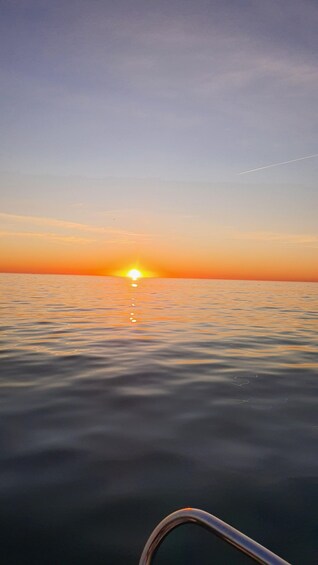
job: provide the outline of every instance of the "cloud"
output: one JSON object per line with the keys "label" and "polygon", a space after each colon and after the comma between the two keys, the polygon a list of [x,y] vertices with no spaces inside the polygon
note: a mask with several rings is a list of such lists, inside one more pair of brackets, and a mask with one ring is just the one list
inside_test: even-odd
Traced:
{"label": "cloud", "polygon": [[308,234],[294,234],[284,233],[265,231],[254,231],[252,232],[233,232],[231,236],[235,239],[244,240],[258,241],[269,242],[278,242],[289,245],[296,245],[309,247],[318,248],[318,235]]}
{"label": "cloud", "polygon": [[86,244],[95,242],[96,240],[92,238],[88,238],[69,235],[60,235],[55,233],[47,232],[30,232],[20,231],[0,230],[0,237],[11,237],[32,238],[59,241],[64,243],[75,244]]}
{"label": "cloud", "polygon": [[[146,120],[149,115],[176,121],[176,125],[187,124],[192,125],[204,119],[198,111],[182,111],[180,101],[191,98],[209,103],[212,96],[226,92],[230,95],[251,86],[256,93],[277,83],[300,88],[301,92],[316,89],[318,80],[318,65],[310,49],[305,50],[287,49],[276,30],[263,35],[252,25],[244,29],[244,10],[238,10],[236,15],[243,20],[239,26],[231,25],[232,18],[225,18],[214,9],[204,20],[188,18],[173,10],[170,18],[161,15],[153,16],[145,10],[143,18],[116,16],[114,12],[102,9],[98,15],[90,9],[87,17],[77,20],[64,36],[60,44],[56,46],[55,27],[48,21],[48,32],[51,37],[42,55],[49,63],[54,61],[54,71],[49,78],[43,73],[23,72],[19,67],[3,71],[3,84],[7,85],[9,97],[12,90],[27,97],[48,100],[55,103],[87,110],[91,116],[93,107],[108,114],[144,116]],[[158,97],[163,101],[177,100],[178,106],[152,104]],[[122,86],[129,95],[129,104],[122,94]],[[147,103],[144,97],[147,93],[151,95]],[[57,68],[59,80],[54,80]],[[275,90],[271,96],[277,102]],[[312,16],[307,24],[314,24]],[[277,18],[272,15],[270,19],[271,23]],[[63,70],[64,81],[59,78]],[[142,105],[138,95],[142,95]],[[110,80],[113,87],[109,88]]]}
{"label": "cloud", "polygon": [[69,230],[73,230],[86,231],[97,233],[104,233],[108,230],[103,227],[97,227],[86,224],[75,222],[62,220],[53,218],[23,215],[19,215],[7,213],[0,213],[0,218],[6,222],[13,223],[32,224],[32,225],[41,227],[43,226],[47,227],[48,226]]}
{"label": "cloud", "polygon": [[74,231],[89,232],[106,236],[136,237],[139,238],[148,238],[152,236],[150,234],[134,232],[106,227],[98,226],[63,220],[53,218],[12,214],[8,213],[0,213],[0,220],[3,220],[7,224],[30,224],[39,227],[54,227],[58,229],[69,231],[69,230]]}

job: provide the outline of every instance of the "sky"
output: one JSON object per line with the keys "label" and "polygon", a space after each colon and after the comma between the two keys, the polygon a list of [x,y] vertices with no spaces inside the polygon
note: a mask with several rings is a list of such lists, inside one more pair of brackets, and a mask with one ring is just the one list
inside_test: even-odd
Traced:
{"label": "sky", "polygon": [[316,0],[223,0],[91,1],[71,0],[0,0],[0,98],[0,272],[60,273],[113,275],[135,266],[151,276],[318,281],[318,135],[317,89],[318,85],[318,5]]}

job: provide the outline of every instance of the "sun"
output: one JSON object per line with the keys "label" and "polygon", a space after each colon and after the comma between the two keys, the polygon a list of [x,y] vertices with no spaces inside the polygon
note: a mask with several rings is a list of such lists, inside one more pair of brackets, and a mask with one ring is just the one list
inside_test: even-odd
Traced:
{"label": "sun", "polygon": [[129,270],[127,274],[127,277],[131,278],[134,282],[135,281],[143,276],[141,272],[137,269],[134,268],[134,269]]}

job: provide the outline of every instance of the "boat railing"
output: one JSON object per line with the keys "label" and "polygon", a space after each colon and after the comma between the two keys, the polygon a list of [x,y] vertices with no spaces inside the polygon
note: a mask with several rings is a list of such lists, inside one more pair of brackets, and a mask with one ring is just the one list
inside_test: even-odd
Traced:
{"label": "boat railing", "polygon": [[155,528],[148,539],[142,553],[139,563],[139,565],[150,565],[160,545],[164,539],[172,530],[181,525],[187,523],[194,523],[202,526],[237,549],[251,558],[256,562],[265,565],[290,565],[289,563],[261,545],[223,521],[209,513],[199,509],[191,508],[184,508],[172,513],[163,519]]}

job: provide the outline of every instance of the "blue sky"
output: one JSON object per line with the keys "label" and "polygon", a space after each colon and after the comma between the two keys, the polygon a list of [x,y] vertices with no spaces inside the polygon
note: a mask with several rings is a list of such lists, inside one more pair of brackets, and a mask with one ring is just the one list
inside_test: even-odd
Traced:
{"label": "blue sky", "polygon": [[317,187],[318,157],[244,175],[240,172],[270,164],[318,153],[317,129],[318,45],[318,3],[311,1],[236,1],[214,2],[198,1],[116,2],[94,1],[1,1],[0,46],[1,68],[1,147],[0,158],[1,210],[8,214],[47,217],[110,226],[104,218],[112,211],[116,228],[150,229],[147,225],[175,222],[177,236],[210,224],[243,233],[261,232],[318,236],[315,212],[318,208]]}

